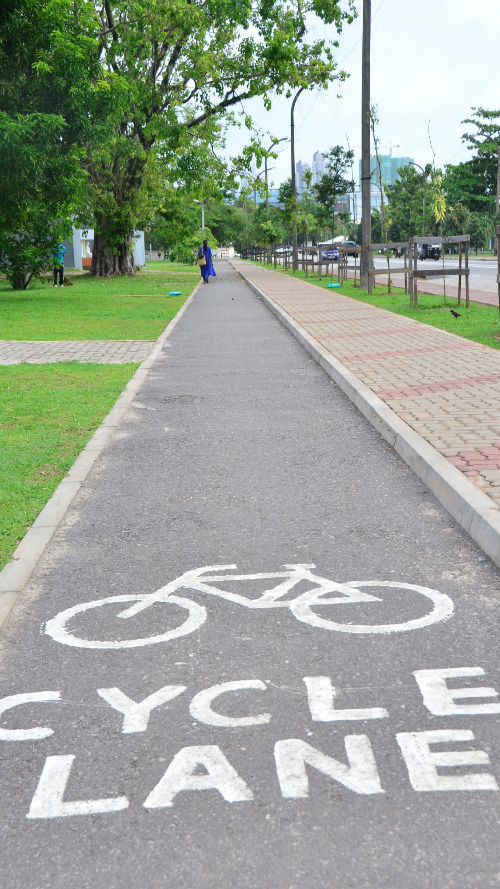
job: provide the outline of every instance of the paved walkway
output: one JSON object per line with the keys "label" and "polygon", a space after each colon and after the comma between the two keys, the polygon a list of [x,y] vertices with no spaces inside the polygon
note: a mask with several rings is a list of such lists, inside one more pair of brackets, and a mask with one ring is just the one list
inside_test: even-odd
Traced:
{"label": "paved walkway", "polygon": [[122,341],[93,340],[89,341],[0,341],[0,365],[10,365],[24,363],[49,363],[69,361],[108,363],[140,362],[147,358],[154,345],[153,341],[131,340]]}
{"label": "paved walkway", "polygon": [[[499,889],[500,743],[500,620],[499,573],[349,399],[225,262],[219,261],[216,280],[199,288],[152,361],[104,422],[65,480],[72,502],[0,632],[0,810],[1,889],[292,889]],[[45,509],[30,531],[31,540],[43,540],[50,520]],[[299,305],[320,292],[301,286]],[[55,510],[64,502],[61,485],[52,501]],[[395,316],[384,316],[385,328],[399,324]],[[10,565],[15,573],[26,542]],[[99,455],[86,475],[93,447]]]}
{"label": "paved walkway", "polygon": [[343,296],[236,259],[233,264],[280,306],[314,338],[361,380],[399,416],[500,506],[500,353],[452,334]]}

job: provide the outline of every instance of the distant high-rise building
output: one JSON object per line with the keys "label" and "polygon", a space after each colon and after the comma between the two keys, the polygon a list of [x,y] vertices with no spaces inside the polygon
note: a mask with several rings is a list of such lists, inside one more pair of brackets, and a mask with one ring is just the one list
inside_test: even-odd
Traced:
{"label": "distant high-rise building", "polygon": [[[392,186],[399,178],[398,169],[413,163],[413,159],[408,157],[394,157],[391,155],[379,155],[380,160],[382,184]],[[378,185],[378,167],[376,157],[370,157],[370,169],[372,185]],[[359,160],[359,178],[360,184],[362,175],[361,168],[362,161]]]}
{"label": "distant high-rise building", "polygon": [[310,165],[300,160],[296,164],[296,188],[301,191],[306,187],[306,183],[304,181],[304,172],[311,169]]}
{"label": "distant high-rise building", "polygon": [[325,157],[320,151],[316,151],[313,155],[312,170],[313,176],[312,180],[314,184],[318,183],[325,172]]}

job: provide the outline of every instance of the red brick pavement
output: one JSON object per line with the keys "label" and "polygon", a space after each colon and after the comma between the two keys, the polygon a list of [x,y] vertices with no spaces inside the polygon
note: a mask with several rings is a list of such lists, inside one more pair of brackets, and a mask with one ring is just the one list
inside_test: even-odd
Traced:
{"label": "red brick pavement", "polygon": [[233,264],[240,269],[327,350],[376,393],[389,407],[491,498],[500,506],[500,352],[427,325],[354,300],[340,294],[236,259]]}

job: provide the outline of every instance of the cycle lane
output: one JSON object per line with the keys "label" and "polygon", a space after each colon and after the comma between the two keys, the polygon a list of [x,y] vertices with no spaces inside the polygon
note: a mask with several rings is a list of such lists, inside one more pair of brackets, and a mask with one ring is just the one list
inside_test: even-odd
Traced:
{"label": "cycle lane", "polygon": [[[369,886],[493,886],[498,884],[497,826],[499,806],[500,756],[496,697],[452,695],[444,687],[500,687],[496,638],[498,623],[498,573],[331,382],[233,273],[218,263],[218,281],[205,287],[195,298],[57,536],[3,633],[1,695],[12,698],[0,721],[2,860],[8,886],[98,885],[216,887]],[[196,603],[197,625],[189,634],[142,647],[91,649],[62,644],[46,633],[47,623],[67,609],[94,600],[153,593],[187,571],[203,566],[236,565],[218,575],[276,573],[299,562],[325,581],[321,592],[346,604],[303,603],[314,583],[303,578],[282,595],[291,607],[253,608],[199,589],[176,589],[174,607],[158,602],[125,622],[111,619],[134,601],[85,610],[67,622],[77,637],[105,643],[158,635],[181,626],[188,612],[180,600]],[[435,603],[417,591],[342,584],[374,580],[436,590],[453,602],[455,612],[425,627],[388,633],[353,633],[327,627],[320,621],[363,626],[405,625],[428,614]],[[264,590],[287,580],[282,577],[212,584],[258,602]],[[421,671],[459,669],[477,674],[452,677]],[[52,700],[14,701],[11,696],[43,693]],[[11,731],[34,732],[46,737],[8,736]],[[474,733],[430,737],[426,731]],[[453,789],[441,789],[445,777],[456,779]],[[303,620],[312,613],[321,619],[317,626]]]}

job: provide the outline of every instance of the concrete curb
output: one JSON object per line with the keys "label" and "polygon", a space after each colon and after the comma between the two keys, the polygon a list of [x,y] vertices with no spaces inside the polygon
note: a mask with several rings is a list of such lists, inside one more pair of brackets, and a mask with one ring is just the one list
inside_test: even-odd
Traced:
{"label": "concrete curb", "polygon": [[344,392],[378,432],[386,440],[426,485],[450,514],[497,566],[500,566],[500,510],[487,495],[482,492],[441,454],[398,416],[367,386],[356,377],[352,372],[308,334],[292,317],[233,265],[235,269],[250,287]]}
{"label": "concrete curb", "polygon": [[0,628],[24,587],[70,505],[97,459],[102,453],[135,397],[160,353],[164,343],[174,329],[194,297],[200,286],[200,281],[174,317],[157,339],[149,355],[141,364],[110,411],[81,452],[55,491],[22,539],[10,560],[0,572]]}

